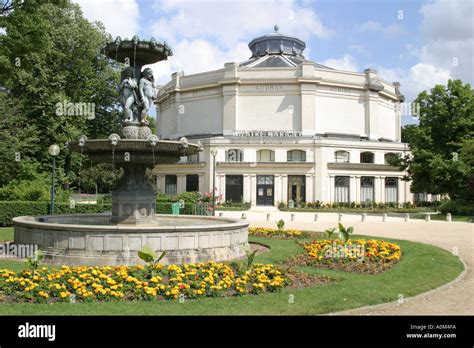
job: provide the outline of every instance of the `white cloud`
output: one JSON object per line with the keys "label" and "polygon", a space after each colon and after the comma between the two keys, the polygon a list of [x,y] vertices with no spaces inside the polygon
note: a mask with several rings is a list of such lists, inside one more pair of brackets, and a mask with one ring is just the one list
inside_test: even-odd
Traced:
{"label": "white cloud", "polygon": [[206,40],[200,39],[192,40],[184,39],[173,47],[173,55],[170,60],[156,63],[149,66],[153,69],[155,78],[159,84],[163,84],[168,81],[172,72],[177,71],[184,71],[186,75],[196,73],[223,68],[225,62],[238,62],[246,60],[250,54],[246,43],[241,42],[231,49],[227,50],[223,50],[216,45]]}
{"label": "white cloud", "polygon": [[327,66],[338,70],[353,71],[358,71],[358,66],[356,60],[349,54],[344,54],[344,56],[340,58],[331,58],[326,60],[322,62],[322,64]]}
{"label": "white cloud", "polygon": [[436,0],[422,6],[420,11],[424,17],[420,27],[422,43],[419,47],[410,44],[406,45],[406,57],[418,57],[418,62],[407,69],[395,68],[389,68],[382,66],[376,67],[380,77],[388,81],[399,81],[401,85],[401,90],[408,102],[413,101],[421,91],[431,89],[437,84],[447,85],[448,79],[460,79],[470,84],[474,84],[473,67],[473,51],[474,43],[473,39],[472,8],[472,2],[459,0]]}
{"label": "white cloud", "polygon": [[447,84],[448,79],[452,78],[449,71],[442,69],[426,63],[418,63],[408,69],[394,68],[388,68],[380,65],[375,67],[378,72],[379,77],[389,82],[399,81],[401,85],[401,91],[406,99],[406,103],[411,103],[418,95],[418,94],[424,90],[429,90],[437,84]]}
{"label": "white cloud", "polygon": [[369,31],[377,32],[381,32],[387,34],[395,34],[400,33],[403,31],[403,27],[399,24],[394,23],[387,26],[382,25],[380,22],[370,20],[363,23],[359,26],[359,31],[364,32],[371,32]]}
{"label": "white cloud", "polygon": [[274,24],[278,24],[283,33],[293,35],[306,40],[313,36],[321,38],[329,37],[333,32],[325,27],[313,9],[298,4],[294,1],[282,0],[258,1],[232,1],[223,3],[219,1],[193,2],[185,0],[165,0],[155,2],[154,7],[159,17],[150,29],[154,36],[174,42],[182,39],[211,38],[217,41],[220,46],[230,47],[240,41],[249,41],[254,38],[256,33],[266,34],[272,32]]}
{"label": "white cloud", "polygon": [[[332,31],[323,25],[314,10],[310,8],[311,4],[299,4],[291,0],[271,0],[267,1],[257,0],[247,0],[223,2],[214,0],[201,2],[194,2],[186,0],[164,0],[155,2],[153,7],[157,14],[156,19],[148,31],[159,40],[169,42],[174,53],[169,62],[159,62],[160,67],[154,67],[156,76],[162,83],[167,81],[171,72],[184,70],[185,74],[189,74],[222,68],[225,62],[240,62],[248,59],[252,55],[247,45],[255,36],[273,33],[273,26],[278,23],[281,33],[292,35],[307,41],[312,37],[325,38],[332,36]],[[308,56],[309,49],[304,52]]]}
{"label": "white cloud", "polygon": [[90,21],[101,21],[105,26],[107,31],[113,35],[111,36],[119,36],[131,38],[138,33],[139,25],[139,8],[137,2],[134,0],[75,0],[73,1],[81,6],[85,18],[86,18]]}
{"label": "white cloud", "polygon": [[437,0],[423,6],[420,11],[424,17],[420,29],[425,43],[421,48],[419,53],[421,62],[430,64],[440,69],[449,71],[453,78],[458,78],[466,82],[474,83],[473,67],[474,45],[474,26],[472,21],[473,13],[473,4],[471,1],[455,0]]}

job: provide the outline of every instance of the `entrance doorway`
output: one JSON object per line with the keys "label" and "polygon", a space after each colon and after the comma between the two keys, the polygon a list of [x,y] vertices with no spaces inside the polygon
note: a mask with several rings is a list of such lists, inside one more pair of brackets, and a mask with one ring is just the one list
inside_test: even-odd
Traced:
{"label": "entrance doorway", "polygon": [[274,206],[274,176],[257,176],[257,205],[268,206]]}
{"label": "entrance doorway", "polygon": [[241,175],[226,175],[226,189],[225,194],[226,202],[242,203],[243,199],[243,176]]}
{"label": "entrance doorway", "polygon": [[305,201],[305,181],[306,177],[303,175],[300,175],[296,176],[288,176],[288,200],[293,200],[295,204],[295,206],[300,206],[302,202],[303,204]]}

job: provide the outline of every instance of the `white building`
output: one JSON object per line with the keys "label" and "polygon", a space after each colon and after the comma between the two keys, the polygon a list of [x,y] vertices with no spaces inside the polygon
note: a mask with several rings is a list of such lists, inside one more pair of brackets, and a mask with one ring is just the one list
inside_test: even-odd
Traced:
{"label": "white building", "polygon": [[190,141],[203,143],[204,151],[194,158],[183,158],[181,162],[171,165],[160,165],[156,168],[158,190],[170,194],[197,190],[212,191],[213,163],[211,149],[217,149],[215,186],[223,201],[249,202],[253,205],[277,205],[282,202],[286,204],[291,200],[297,202],[364,202],[368,201],[400,203],[413,200],[408,183],[401,180],[404,173],[387,164],[387,158],[393,154],[406,153],[407,145],[401,142],[400,105],[403,101],[398,82],[390,83],[380,78],[376,71],[368,69],[361,73],[337,70],[306,60],[303,55],[305,43],[297,38],[280,34],[276,26],[275,32],[252,40],[249,45],[253,57],[242,63],[225,63],[223,69],[190,75],[174,73],[170,81],[160,90],[157,100],[157,126],[159,139],[175,139],[186,137]]}

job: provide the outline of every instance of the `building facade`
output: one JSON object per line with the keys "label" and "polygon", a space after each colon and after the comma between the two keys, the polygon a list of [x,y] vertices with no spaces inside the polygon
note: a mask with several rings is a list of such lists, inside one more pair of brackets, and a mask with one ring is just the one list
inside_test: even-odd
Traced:
{"label": "building facade", "polygon": [[249,45],[252,55],[250,59],[241,63],[225,63],[223,69],[190,75],[174,72],[170,82],[160,89],[156,102],[158,135],[160,139],[177,139],[184,137],[193,142],[201,142],[204,149],[198,156],[183,159],[177,164],[156,166],[158,191],[170,194],[192,191],[212,191],[213,181],[221,201],[249,202],[254,206],[277,206],[281,203],[326,202],[362,203],[370,201],[395,204],[414,200],[408,182],[401,180],[405,173],[387,163],[390,156],[407,153],[408,146],[401,142],[400,105],[404,101],[398,82],[390,83],[379,77],[376,71],[368,69],[361,73],[337,70],[306,60],[303,54],[305,43],[297,38],[279,33],[276,27],[275,32],[252,40]]}

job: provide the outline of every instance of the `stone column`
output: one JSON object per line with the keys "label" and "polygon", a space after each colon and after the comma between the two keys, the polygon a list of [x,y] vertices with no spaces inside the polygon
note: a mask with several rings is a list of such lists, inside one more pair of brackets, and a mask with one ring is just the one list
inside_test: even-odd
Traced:
{"label": "stone column", "polygon": [[405,183],[400,179],[402,178],[397,178],[397,194],[398,204],[403,203],[403,202],[408,200],[406,196],[405,195],[404,189]]}
{"label": "stone column", "polygon": [[250,177],[250,183],[251,201],[251,206],[255,206],[257,205],[257,201],[256,182],[256,174],[251,174]]}
{"label": "stone column", "polygon": [[244,174],[243,177],[243,196],[244,202],[251,202],[251,179],[249,174]]}
{"label": "stone column", "polygon": [[350,202],[356,202],[357,200],[357,194],[356,183],[356,179],[354,175],[351,175],[349,181],[349,198]]}
{"label": "stone column", "polygon": [[378,75],[376,70],[370,69],[365,69],[364,72],[366,76],[366,91],[365,114],[365,131],[367,136],[371,139],[378,139],[378,101],[379,97],[378,90],[383,90],[383,86],[378,81]]}
{"label": "stone column", "polygon": [[204,174],[199,174],[198,177],[198,190],[201,192],[205,191],[204,190]]}
{"label": "stone column", "polygon": [[239,82],[237,74],[238,72],[238,63],[233,62],[229,63],[225,63],[224,67],[223,94],[223,135],[231,135],[234,130],[237,129],[238,111],[238,84]]}
{"label": "stone column", "polygon": [[275,206],[278,206],[279,203],[282,202],[281,185],[281,175],[279,174],[275,174],[274,177],[274,202]]}
{"label": "stone column", "polygon": [[381,177],[379,176],[375,176],[374,179],[374,202],[378,203],[381,202],[382,202],[381,197],[381,185],[380,181]]}
{"label": "stone column", "polygon": [[184,174],[177,174],[177,194],[178,194],[182,193],[186,191],[186,175]]}
{"label": "stone column", "polygon": [[288,204],[288,175],[286,174],[282,174],[281,177],[281,186],[282,192],[281,190],[282,196],[282,201],[284,204]]}
{"label": "stone column", "polygon": [[335,199],[335,175],[329,175],[329,201],[330,203],[334,203]]}
{"label": "stone column", "polygon": [[[219,174],[220,180],[219,178],[219,183],[217,195],[218,196],[220,197],[220,202],[225,202],[225,191],[226,179],[225,174]],[[219,196],[222,195],[222,197]]]}
{"label": "stone column", "polygon": [[355,199],[356,204],[360,204],[362,202],[360,201],[361,195],[360,187],[361,183],[361,176],[357,175],[355,177],[355,190],[356,194]]}
{"label": "stone column", "polygon": [[165,175],[157,175],[156,180],[157,178],[157,188],[158,192],[164,193],[165,191]]}
{"label": "stone column", "polygon": [[313,184],[314,176],[311,174],[306,174],[305,179],[306,180],[305,185],[305,190],[306,202],[314,202],[313,191],[314,193]]}
{"label": "stone column", "polygon": [[385,203],[385,176],[380,176],[380,201],[381,203]]}

